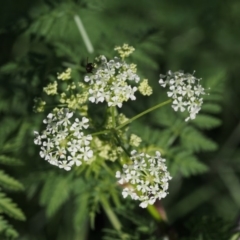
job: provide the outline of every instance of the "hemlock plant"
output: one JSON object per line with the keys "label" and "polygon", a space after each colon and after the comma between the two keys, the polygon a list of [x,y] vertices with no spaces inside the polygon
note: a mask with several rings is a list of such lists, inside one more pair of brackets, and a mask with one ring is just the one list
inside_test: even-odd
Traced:
{"label": "hemlock plant", "polygon": [[[185,120],[195,119],[203,103],[202,97],[205,93],[205,89],[200,84],[200,80],[191,74],[187,74],[181,71],[175,72],[168,71],[166,75],[160,74],[159,87],[168,88],[167,94],[170,99],[156,105],[129,119],[119,111],[124,103],[136,100],[135,92],[139,91],[143,96],[150,96],[153,91],[147,79],[141,79],[137,73],[137,65],[132,63],[129,64],[126,60],[134,51],[133,47],[125,45],[115,48],[119,56],[109,60],[104,56],[96,57],[91,69],[82,81],[77,82],[72,81],[70,68],[57,76],[57,80],[48,84],[43,90],[48,95],[56,96],[58,103],[57,107],[52,110],[42,122],[47,126],[41,133],[35,131],[34,143],[40,146],[40,156],[51,164],[67,171],[87,165],[100,160],[117,162],[116,178],[122,189],[123,198],[129,196],[134,200],[140,201],[140,206],[144,208],[155,203],[157,199],[162,199],[167,195],[168,182],[171,178],[160,151],[150,152],[140,146],[142,140],[140,136],[129,133],[130,123],[144,115],[167,104],[171,104],[174,111],[188,112],[188,116]],[[95,122],[88,110],[89,103],[93,104],[106,103],[106,108],[103,114],[105,121],[100,125]],[[35,112],[42,112],[48,105],[40,98],[36,98],[34,108]],[[59,81],[65,82],[65,89],[59,88]]]}

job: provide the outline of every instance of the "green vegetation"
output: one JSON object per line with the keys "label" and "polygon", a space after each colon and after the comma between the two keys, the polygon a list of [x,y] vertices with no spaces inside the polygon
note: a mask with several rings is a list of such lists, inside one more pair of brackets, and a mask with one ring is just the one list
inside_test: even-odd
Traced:
{"label": "green vegetation", "polygon": [[[240,136],[240,110],[239,106],[240,98],[239,66],[240,52],[240,4],[237,0],[224,1],[146,1],[79,0],[37,1],[23,0],[4,3],[0,10],[0,202],[0,239],[41,240],[55,239],[60,240],[115,240],[119,239],[130,240],[179,240],[238,240],[240,232],[239,218],[240,196],[240,152],[239,148]],[[184,122],[185,116],[175,112],[169,105],[152,112],[131,124],[130,133],[140,136],[142,140],[142,148],[151,151],[159,150],[166,160],[172,179],[169,183],[169,194],[162,201],[147,209],[140,208],[139,203],[127,198],[122,198],[121,191],[116,184],[115,172],[116,164],[110,161],[96,161],[87,167],[80,167],[68,172],[51,165],[39,157],[39,147],[33,144],[34,130],[41,131],[43,127],[42,121],[52,109],[47,109],[42,113],[33,113],[34,97],[43,97],[49,102],[57,100],[43,93],[43,88],[51,81],[55,81],[57,74],[71,67],[73,81],[82,82],[86,74],[85,65],[101,54],[110,59],[116,55],[113,48],[127,42],[137,50],[128,58],[136,64],[141,78],[147,78],[149,83],[153,88],[153,95],[147,97],[136,94],[137,100],[124,105],[121,111],[130,118],[151,107],[168,99],[166,91],[158,85],[159,74],[165,74],[168,70],[177,71],[181,69],[190,73],[196,70],[195,76],[202,79],[201,83],[207,91],[201,111],[193,121]],[[104,105],[100,104],[89,109],[97,124],[102,125]],[[85,39],[77,20],[81,21],[90,40]]]}

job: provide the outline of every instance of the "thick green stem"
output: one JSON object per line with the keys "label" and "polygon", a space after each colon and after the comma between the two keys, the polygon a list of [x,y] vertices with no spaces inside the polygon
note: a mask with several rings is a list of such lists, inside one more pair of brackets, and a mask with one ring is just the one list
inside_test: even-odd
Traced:
{"label": "thick green stem", "polygon": [[116,126],[116,130],[120,129],[129,124],[135,120],[150,112],[163,106],[171,102],[173,100],[169,99],[171,100],[168,100],[159,104],[156,105],[146,110],[130,119],[124,123],[120,125],[117,128]]}
{"label": "thick green stem", "polygon": [[150,214],[154,219],[158,221],[162,221],[162,219],[159,213],[153,205],[148,205],[147,209]]}
{"label": "thick green stem", "polygon": [[120,222],[115,214],[112,210],[107,200],[107,199],[102,196],[101,199],[101,203],[104,210],[113,226],[118,232],[120,232],[122,227]]}

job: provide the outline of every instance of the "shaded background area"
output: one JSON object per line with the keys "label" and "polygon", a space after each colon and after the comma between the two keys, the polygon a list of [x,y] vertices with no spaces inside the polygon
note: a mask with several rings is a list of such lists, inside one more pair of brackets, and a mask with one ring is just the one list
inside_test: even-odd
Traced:
{"label": "shaded background area", "polygon": [[[240,187],[239,171],[240,167],[240,106],[240,2],[232,0],[228,1],[146,1],[96,1],[30,1],[7,1],[0,10],[0,164],[4,172],[17,179],[22,185],[15,185],[6,190],[7,195],[21,208],[27,220],[22,222],[16,220],[25,220],[21,212],[16,213],[15,220],[8,216],[3,215],[18,231],[21,239],[102,239],[104,234],[102,228],[112,228],[100,206],[96,205],[98,212],[96,216],[95,230],[90,229],[88,218],[88,198],[80,190],[85,188],[85,183],[73,173],[66,173],[52,168],[40,159],[37,148],[33,143],[33,130],[40,130],[42,120],[46,114],[33,114],[32,109],[34,97],[42,95],[42,88],[51,79],[68,67],[74,68],[76,79],[83,79],[85,72],[84,66],[87,58],[92,61],[98,54],[103,54],[110,58],[114,56],[113,48],[124,43],[134,46],[136,50],[131,60],[137,63],[140,75],[149,79],[150,84],[154,87],[154,95],[147,100],[142,97],[138,98],[138,104],[131,102],[123,111],[128,115],[135,114],[156,103],[167,98],[165,90],[158,89],[159,74],[181,69],[191,73],[195,70],[196,77],[201,78],[210,95],[206,97],[206,107],[200,120],[192,123],[208,140],[203,139],[201,143],[197,141],[201,136],[195,134],[195,139],[189,140],[180,135],[178,141],[197,157],[198,161],[185,159],[176,160],[174,146],[169,149],[170,162],[169,167],[174,177],[170,185],[169,195],[162,203],[169,220],[170,226],[168,232],[172,232],[172,239],[181,239],[192,234],[185,223],[193,230],[195,226],[209,219],[208,226],[224,226],[229,223],[232,229],[239,227]],[[159,130],[155,143],[165,147],[164,129],[170,129],[174,132],[181,130],[180,123],[175,121],[177,116],[172,114],[170,109],[150,115],[151,120],[143,119],[142,124],[149,125],[149,135],[145,132],[145,141],[153,138],[151,130]],[[154,220],[152,230],[149,222],[152,217],[127,200],[122,202],[125,207],[132,210],[133,216],[142,216],[149,228],[146,232],[148,237],[138,239],[155,239],[148,236],[159,235]],[[93,53],[88,52],[74,20],[75,15],[80,16],[94,49]],[[126,227],[139,232],[138,225],[132,218],[127,220],[122,211],[122,220]],[[8,183],[0,177],[2,187]],[[198,142],[191,147],[187,141]],[[99,182],[91,181],[93,187]],[[142,129],[136,124],[135,130]],[[122,210],[116,210],[120,216]],[[205,112],[212,114],[208,116]]]}

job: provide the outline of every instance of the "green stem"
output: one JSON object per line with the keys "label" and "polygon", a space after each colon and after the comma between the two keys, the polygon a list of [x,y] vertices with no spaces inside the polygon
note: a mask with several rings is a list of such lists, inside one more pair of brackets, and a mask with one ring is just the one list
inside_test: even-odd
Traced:
{"label": "green stem", "polygon": [[83,24],[81,20],[79,15],[75,14],[77,15],[74,15],[74,19],[77,27],[82,37],[87,49],[90,54],[94,52],[94,50],[91,42],[87,34]]}
{"label": "green stem", "polygon": [[111,192],[111,195],[114,203],[117,208],[120,208],[121,207],[121,203],[119,199],[119,197],[117,193],[118,192]]}
{"label": "green stem", "polygon": [[115,177],[115,175],[112,171],[106,164],[107,163],[103,162],[102,165],[105,169],[111,176]]}
{"label": "green stem", "polygon": [[44,107],[46,108],[59,107],[65,107],[68,105],[66,104],[49,104],[46,106]]}
{"label": "green stem", "polygon": [[173,100],[169,99],[171,100],[168,100],[159,104],[156,105],[144,111],[130,119],[124,123],[120,125],[117,128],[116,126],[116,130],[118,130],[122,128],[128,124],[129,124],[135,120],[152,111],[165,105],[171,102]]}
{"label": "green stem", "polygon": [[120,232],[122,227],[120,222],[115,214],[112,210],[107,200],[102,195],[101,199],[101,203],[104,210],[110,221],[115,229],[119,232]]}
{"label": "green stem", "polygon": [[147,209],[148,211],[154,219],[158,221],[162,221],[162,219],[159,213],[154,206],[155,205],[148,205]]}
{"label": "green stem", "polygon": [[127,150],[122,144],[121,141],[116,132],[114,132],[114,135],[117,141],[120,146],[124,151],[128,157],[131,157],[131,155]]}
{"label": "green stem", "polygon": [[93,136],[104,134],[106,134],[110,132],[110,130],[105,130],[101,131],[91,134]]}
{"label": "green stem", "polygon": [[115,121],[115,107],[111,107],[110,112],[111,110],[112,122],[113,128],[114,128],[116,124]]}

